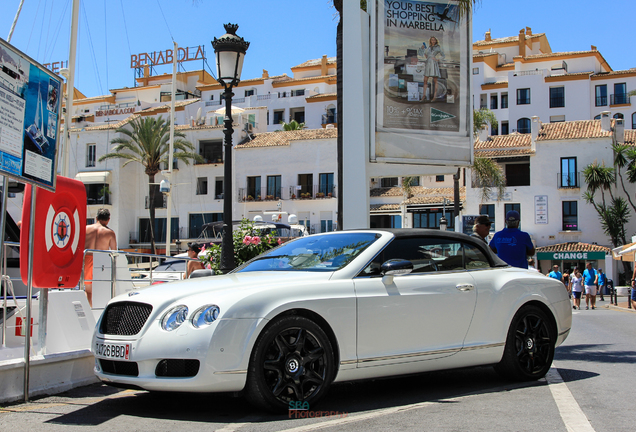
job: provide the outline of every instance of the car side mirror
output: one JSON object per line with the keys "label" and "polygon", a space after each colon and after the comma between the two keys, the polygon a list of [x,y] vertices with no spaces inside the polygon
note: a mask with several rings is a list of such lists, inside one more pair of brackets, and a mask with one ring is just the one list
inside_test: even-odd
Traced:
{"label": "car side mirror", "polygon": [[381,273],[383,276],[396,275],[407,274],[411,273],[413,269],[413,265],[411,261],[406,260],[402,259],[390,259],[382,264],[381,269]]}

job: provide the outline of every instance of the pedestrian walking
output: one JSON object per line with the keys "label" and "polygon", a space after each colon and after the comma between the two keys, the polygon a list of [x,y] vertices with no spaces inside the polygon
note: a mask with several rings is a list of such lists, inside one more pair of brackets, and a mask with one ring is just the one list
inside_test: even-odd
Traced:
{"label": "pedestrian walking", "polygon": [[565,286],[568,292],[570,299],[571,297],[571,290],[570,281],[571,279],[570,272],[569,270],[565,270],[563,274],[563,283]]}
{"label": "pedestrian walking", "polygon": [[586,265],[586,269],[583,273],[585,293],[586,305],[586,310],[589,309],[591,302],[591,307],[593,310],[595,309],[596,301],[598,278],[598,273],[593,269],[593,265],[590,261]]}
{"label": "pedestrian walking", "polygon": [[602,269],[600,267],[598,270],[598,296],[600,297],[599,301],[604,301],[604,294],[605,288],[607,284],[607,278]]}
{"label": "pedestrian walking", "polygon": [[582,276],[578,268],[576,268],[570,278],[570,290],[572,294],[573,300],[573,309],[577,309],[580,310],[580,302],[582,294],[583,287],[582,286]]}
{"label": "pedestrian walking", "polygon": [[559,271],[559,267],[558,265],[554,265],[551,272],[545,275],[552,278],[553,278],[562,282],[563,282],[563,274]]}
{"label": "pedestrian walking", "polygon": [[527,257],[535,255],[535,248],[528,233],[521,231],[519,228],[520,215],[517,211],[511,210],[506,215],[506,228],[496,233],[488,246],[504,261],[513,267],[528,268],[528,264]]}

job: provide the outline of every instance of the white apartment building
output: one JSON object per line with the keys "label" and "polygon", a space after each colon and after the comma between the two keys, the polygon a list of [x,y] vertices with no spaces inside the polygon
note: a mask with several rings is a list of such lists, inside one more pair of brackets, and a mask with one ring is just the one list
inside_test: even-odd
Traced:
{"label": "white apartment building", "polygon": [[498,120],[498,127],[492,128],[491,135],[506,135],[513,132],[530,133],[531,116],[538,116],[542,123],[598,119],[602,111],[609,111],[612,118],[621,118],[625,120],[625,128],[636,129],[636,107],[632,105],[629,92],[636,89],[636,69],[613,71],[600,52],[593,45],[588,51],[552,52],[545,33],[533,34],[530,28],[526,27],[515,37],[492,38],[489,30],[484,39],[473,43],[473,109],[488,108],[494,112]]}
{"label": "white apartment building", "polygon": [[[530,134],[513,133],[503,136],[488,136],[484,134],[475,142],[475,157],[484,157],[493,159],[503,167],[507,180],[504,196],[499,202],[492,193],[489,199],[481,202],[481,190],[468,182],[466,190],[466,205],[465,214],[487,214],[494,223],[491,229],[493,233],[504,228],[505,214],[510,210],[518,210],[521,216],[520,228],[529,233],[537,248],[538,265],[545,274],[554,263],[565,269],[570,269],[576,266],[583,268],[586,260],[596,261],[595,268],[605,268],[608,276],[618,282],[618,267],[610,255],[610,240],[603,230],[597,213],[593,206],[585,201],[583,194],[588,190],[582,171],[595,161],[609,167],[613,166],[614,155],[612,145],[617,142],[635,146],[636,130],[624,130],[622,120],[610,119],[610,112],[603,112],[601,120],[587,120],[552,123],[541,123],[536,115],[532,120]],[[627,240],[636,233],[636,221],[633,217],[626,228]],[[618,183],[612,192],[616,196],[626,197]],[[627,184],[633,202],[636,198],[634,184]],[[597,192],[597,202],[601,194]]]}

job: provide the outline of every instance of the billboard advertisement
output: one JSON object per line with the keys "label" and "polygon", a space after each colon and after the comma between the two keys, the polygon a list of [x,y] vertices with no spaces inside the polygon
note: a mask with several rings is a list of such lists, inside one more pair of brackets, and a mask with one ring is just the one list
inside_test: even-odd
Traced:
{"label": "billboard advertisement", "polygon": [[378,161],[415,163],[441,165],[466,165],[472,162],[472,145],[469,72],[472,53],[470,43],[470,19],[466,17],[460,18],[457,1],[439,0],[420,1],[410,0],[395,1],[385,0],[377,2],[376,109],[376,143],[375,154]]}
{"label": "billboard advertisement", "polygon": [[0,38],[0,175],[6,175],[24,183],[29,183],[53,191],[55,190],[56,156],[58,145],[60,141],[59,130],[61,108],[62,82],[60,78]]}

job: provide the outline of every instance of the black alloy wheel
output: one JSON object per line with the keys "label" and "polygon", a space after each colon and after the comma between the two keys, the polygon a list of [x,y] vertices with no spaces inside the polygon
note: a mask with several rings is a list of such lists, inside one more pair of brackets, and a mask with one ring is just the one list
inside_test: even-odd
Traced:
{"label": "black alloy wheel", "polygon": [[323,330],[314,322],[306,318],[298,316],[286,316],[277,321],[265,330],[256,342],[251,358],[246,387],[246,397],[252,404],[269,411],[289,410],[291,403],[306,402],[311,407],[326,393],[334,377],[335,371],[334,357],[331,343]]}
{"label": "black alloy wheel", "polygon": [[502,360],[495,367],[496,371],[506,378],[521,381],[528,381],[540,379],[547,373],[551,366],[555,352],[556,334],[552,323],[544,312],[536,306],[527,306],[519,310],[513,319],[508,334]]}

